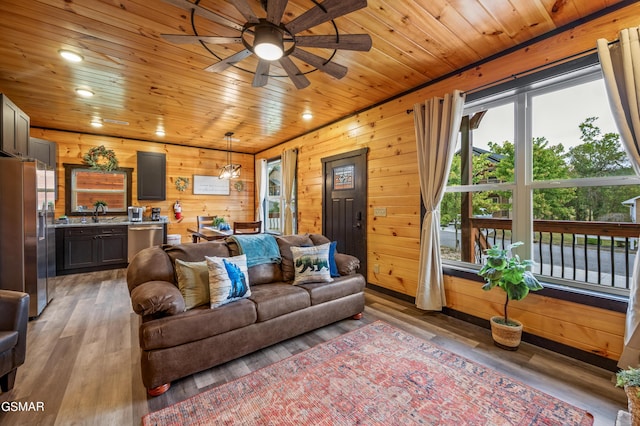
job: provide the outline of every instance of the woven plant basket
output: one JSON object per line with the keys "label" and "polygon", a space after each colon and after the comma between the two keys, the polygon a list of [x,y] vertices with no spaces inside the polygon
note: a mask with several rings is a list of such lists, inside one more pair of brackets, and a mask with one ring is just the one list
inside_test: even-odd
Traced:
{"label": "woven plant basket", "polygon": [[640,387],[636,386],[625,386],[624,389],[627,396],[628,402],[628,411],[630,415],[631,420],[631,424],[635,426],[640,426],[640,399],[638,396],[638,392],[640,391]]}
{"label": "woven plant basket", "polygon": [[510,319],[510,321],[517,323],[517,326],[507,325],[500,323],[504,318],[500,316],[495,316],[490,319],[492,335],[494,342],[498,347],[509,350],[517,350],[520,343],[523,329],[522,325],[519,321]]}

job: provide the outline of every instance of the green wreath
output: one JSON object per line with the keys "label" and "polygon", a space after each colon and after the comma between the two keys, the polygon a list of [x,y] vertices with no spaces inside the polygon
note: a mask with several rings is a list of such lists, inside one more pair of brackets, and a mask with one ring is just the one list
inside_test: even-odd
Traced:
{"label": "green wreath", "polygon": [[188,187],[189,183],[189,179],[187,178],[181,177],[177,177],[175,180],[175,185],[177,190],[181,192],[185,191]]}
{"label": "green wreath", "polygon": [[83,159],[91,168],[106,171],[112,171],[118,169],[118,161],[114,151],[107,149],[102,145],[91,148],[83,157]]}

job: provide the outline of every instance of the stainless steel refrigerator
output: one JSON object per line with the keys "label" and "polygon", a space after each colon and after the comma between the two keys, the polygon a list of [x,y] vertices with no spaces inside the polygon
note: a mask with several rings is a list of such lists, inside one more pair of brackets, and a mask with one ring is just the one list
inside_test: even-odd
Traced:
{"label": "stainless steel refrigerator", "polygon": [[54,171],[43,162],[6,157],[0,157],[0,288],[25,292],[30,294],[30,302],[29,317],[38,317],[53,296],[53,276],[55,276],[55,230],[52,225],[54,212],[55,192]]}

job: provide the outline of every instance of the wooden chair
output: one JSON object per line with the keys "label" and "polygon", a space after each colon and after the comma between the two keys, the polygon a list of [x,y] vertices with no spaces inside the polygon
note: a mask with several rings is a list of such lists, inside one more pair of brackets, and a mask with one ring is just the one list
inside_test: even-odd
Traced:
{"label": "wooden chair", "polygon": [[218,217],[216,216],[197,216],[197,225],[198,229],[204,226],[212,226],[214,218]]}
{"label": "wooden chair", "polygon": [[233,234],[257,234],[261,233],[262,225],[262,221],[254,221],[252,222],[234,222],[233,227]]}
{"label": "wooden chair", "polygon": [[[212,226],[214,218],[218,217],[216,216],[197,216],[197,229],[199,230],[204,226]],[[193,242],[195,243],[199,242],[200,239],[201,238],[194,234],[192,237]]]}

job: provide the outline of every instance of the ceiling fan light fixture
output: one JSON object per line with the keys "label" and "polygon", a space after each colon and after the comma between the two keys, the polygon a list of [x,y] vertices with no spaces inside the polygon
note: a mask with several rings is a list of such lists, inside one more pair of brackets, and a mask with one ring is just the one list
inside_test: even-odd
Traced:
{"label": "ceiling fan light fixture", "polygon": [[272,61],[280,59],[284,55],[283,40],[283,33],[279,28],[268,24],[258,24],[255,28],[255,36],[253,50],[256,55],[263,60]]}

